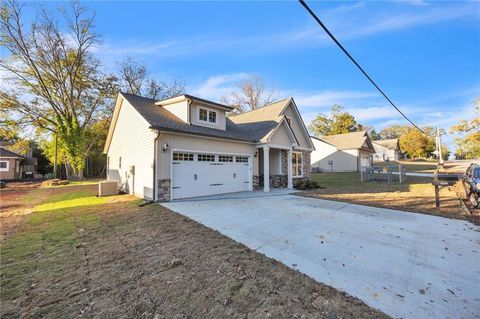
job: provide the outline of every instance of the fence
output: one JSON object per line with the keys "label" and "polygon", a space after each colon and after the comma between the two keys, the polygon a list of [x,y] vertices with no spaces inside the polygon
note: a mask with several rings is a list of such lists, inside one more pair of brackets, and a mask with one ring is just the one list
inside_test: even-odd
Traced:
{"label": "fence", "polygon": [[362,182],[367,181],[385,181],[389,183],[393,182],[397,182],[402,183],[406,181],[406,177],[405,166],[401,165],[388,164],[387,166],[362,166],[360,169],[360,177]]}

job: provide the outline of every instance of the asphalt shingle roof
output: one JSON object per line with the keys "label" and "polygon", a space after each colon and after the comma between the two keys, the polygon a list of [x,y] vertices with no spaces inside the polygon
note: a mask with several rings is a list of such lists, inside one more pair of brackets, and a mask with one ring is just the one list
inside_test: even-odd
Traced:
{"label": "asphalt shingle roof", "polygon": [[399,149],[398,142],[400,140],[396,139],[387,139],[383,140],[379,140],[375,141],[372,142],[387,148],[390,149],[398,150]]}
{"label": "asphalt shingle roof", "polygon": [[342,134],[332,135],[326,136],[314,137],[318,139],[334,146],[340,150],[352,149],[356,149],[361,148],[367,139],[366,131],[355,132]]}
{"label": "asphalt shingle roof", "polygon": [[11,157],[18,158],[25,158],[25,157],[16,153],[3,148],[0,148],[0,157],[8,157],[13,158]]}
{"label": "asphalt shingle roof", "polygon": [[[165,109],[161,106],[155,104],[155,100],[127,93],[121,93],[124,98],[129,102],[154,129],[182,133],[193,134],[212,137],[222,138],[252,142],[258,142],[277,126],[281,117],[278,116],[280,106],[275,103],[268,105],[263,108],[253,111],[226,118],[226,130],[222,130],[193,125],[184,122],[173,114]],[[280,100],[278,103],[284,102]]]}

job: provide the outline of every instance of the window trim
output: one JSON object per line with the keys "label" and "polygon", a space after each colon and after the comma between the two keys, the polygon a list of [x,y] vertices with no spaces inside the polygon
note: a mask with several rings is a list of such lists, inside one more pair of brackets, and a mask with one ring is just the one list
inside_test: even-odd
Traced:
{"label": "window trim", "polygon": [[[194,153],[188,152],[178,152],[176,151],[172,153],[172,160],[175,161],[184,161],[189,162],[194,161]],[[177,156],[177,159],[175,159],[175,156]]]}
{"label": "window trim", "polygon": [[[301,178],[304,176],[303,159],[303,152],[292,152],[292,178]],[[297,173],[297,168],[299,164],[298,161],[298,159],[296,159],[297,163],[294,163],[294,158],[298,156],[299,154],[300,156],[300,169],[301,173],[300,175],[296,175]]]}
{"label": "window trim", "polygon": [[7,160],[1,160],[0,163],[6,163],[6,164],[5,168],[0,167],[0,171],[4,172],[9,171],[9,161]]}
{"label": "window trim", "polygon": [[218,160],[219,162],[232,163],[234,162],[233,155],[218,155]]}
{"label": "window trim", "polygon": [[[197,161],[200,162],[215,162],[216,160],[216,155],[212,154],[208,154],[202,153],[201,154],[197,154]],[[204,159],[203,156],[206,156],[204,157],[209,159]],[[200,156],[202,156],[202,159],[200,159]],[[213,160],[210,159],[214,158],[213,159]]]}
{"label": "window trim", "polygon": [[[198,106],[197,115],[197,121],[202,124],[212,126],[219,126],[219,112],[218,110],[214,110],[206,107],[200,106]],[[207,116],[205,121],[200,118],[200,114],[201,110],[205,110],[207,112]],[[215,116],[215,122],[211,122],[210,119],[210,117],[211,113],[215,113],[214,118]]]}

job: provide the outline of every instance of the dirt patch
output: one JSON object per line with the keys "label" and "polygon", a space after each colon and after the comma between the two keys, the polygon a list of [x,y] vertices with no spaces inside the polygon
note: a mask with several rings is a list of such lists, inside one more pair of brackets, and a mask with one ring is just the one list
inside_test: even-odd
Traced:
{"label": "dirt patch", "polygon": [[[388,318],[384,314],[369,307],[359,300],[320,283],[193,221],[158,205],[140,206],[128,196],[122,196],[122,201],[47,212],[42,220],[33,219],[25,227],[8,237],[5,244],[16,242],[2,252],[2,273],[18,270],[18,278],[7,278],[1,289],[2,305],[1,318],[75,317],[79,316],[109,318],[226,318]],[[12,258],[9,253],[24,236],[29,237],[40,233],[38,247],[36,239],[28,244],[29,258]]]}

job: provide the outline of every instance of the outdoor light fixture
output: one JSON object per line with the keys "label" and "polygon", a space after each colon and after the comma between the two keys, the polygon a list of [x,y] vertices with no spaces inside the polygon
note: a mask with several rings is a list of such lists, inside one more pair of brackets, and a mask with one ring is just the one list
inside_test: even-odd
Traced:
{"label": "outdoor light fixture", "polygon": [[255,159],[257,157],[258,153],[258,151],[256,151],[254,155]]}
{"label": "outdoor light fixture", "polygon": [[165,153],[168,149],[169,145],[166,143],[165,143],[162,148],[162,149]]}

